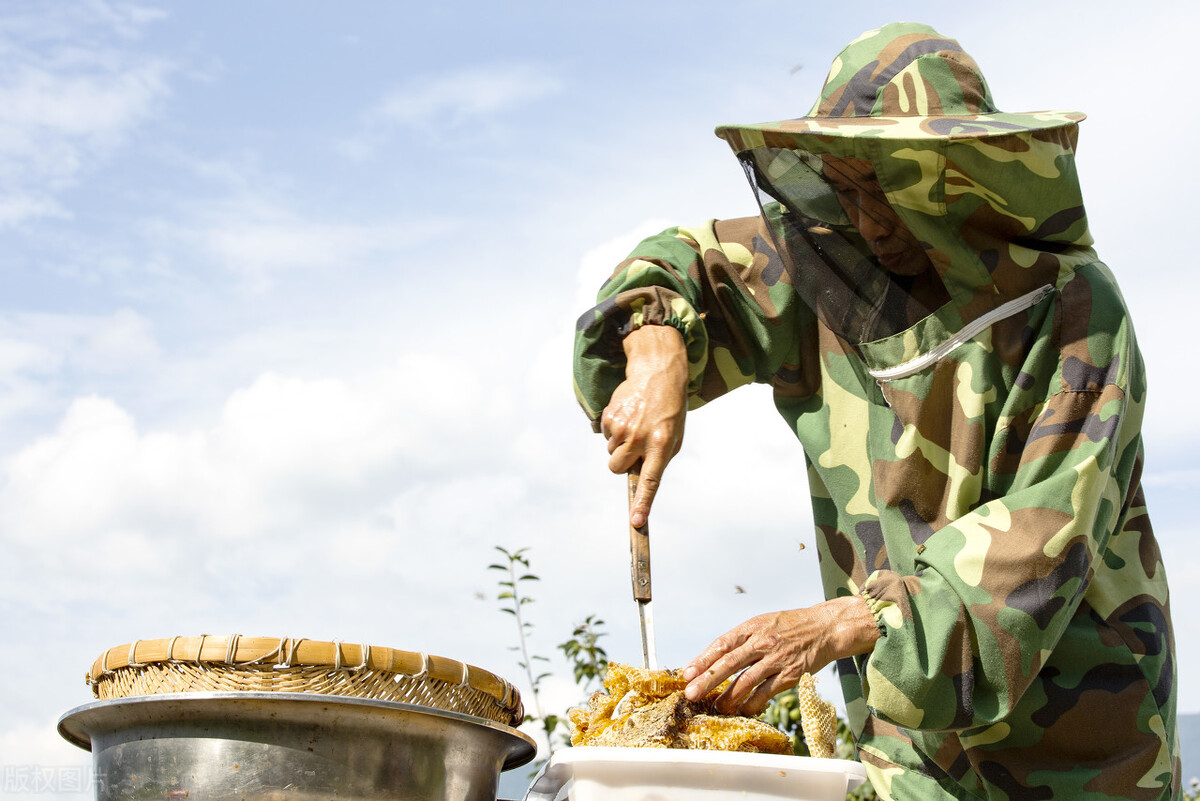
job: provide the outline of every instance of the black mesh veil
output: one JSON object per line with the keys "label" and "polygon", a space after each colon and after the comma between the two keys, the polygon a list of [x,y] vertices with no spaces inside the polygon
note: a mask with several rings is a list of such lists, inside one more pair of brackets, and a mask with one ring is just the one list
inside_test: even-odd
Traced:
{"label": "black mesh veil", "polygon": [[851,344],[873,341],[904,331],[948,301],[949,297],[923,245],[902,222],[876,180],[870,160],[825,156],[786,149],[759,148],[740,157],[758,199],[760,208],[797,293],[812,308],[823,324]]}

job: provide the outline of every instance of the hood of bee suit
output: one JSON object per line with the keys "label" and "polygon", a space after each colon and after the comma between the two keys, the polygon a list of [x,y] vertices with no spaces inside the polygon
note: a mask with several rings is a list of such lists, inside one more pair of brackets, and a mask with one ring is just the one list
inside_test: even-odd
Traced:
{"label": "hood of bee suit", "polygon": [[1076,267],[1095,260],[1075,167],[1079,112],[998,112],[979,67],[957,42],[922,24],[896,23],[866,33],[846,47],[834,61],[818,101],[805,118],[759,124],[721,126],[716,131],[735,151],[755,190],[797,291],[833,331],[855,346],[869,344],[876,363],[900,362],[998,308],[1066,278]]}

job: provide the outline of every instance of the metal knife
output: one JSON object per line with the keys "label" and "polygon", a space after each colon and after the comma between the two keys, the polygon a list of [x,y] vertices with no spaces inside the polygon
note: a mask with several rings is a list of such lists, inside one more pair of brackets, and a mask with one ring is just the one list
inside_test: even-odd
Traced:
{"label": "metal knife", "polygon": [[[638,609],[641,638],[643,668],[657,670],[657,663],[651,602],[652,597],[648,522],[640,528],[630,527],[631,561],[631,571],[634,599]],[[631,514],[640,475],[640,465],[633,468],[628,474],[628,500]]]}

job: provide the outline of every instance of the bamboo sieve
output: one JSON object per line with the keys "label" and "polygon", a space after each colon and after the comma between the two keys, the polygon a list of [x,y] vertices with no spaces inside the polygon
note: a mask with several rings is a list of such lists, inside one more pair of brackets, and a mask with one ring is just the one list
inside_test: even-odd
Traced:
{"label": "bamboo sieve", "polygon": [[102,700],[169,693],[250,691],[324,694],[398,702],[476,716],[505,725],[519,725],[525,717],[519,692],[507,681],[483,669],[448,658],[375,646],[288,638],[244,637],[236,634],[225,636],[206,635],[137,641],[109,649],[97,658],[86,678],[95,696]]}

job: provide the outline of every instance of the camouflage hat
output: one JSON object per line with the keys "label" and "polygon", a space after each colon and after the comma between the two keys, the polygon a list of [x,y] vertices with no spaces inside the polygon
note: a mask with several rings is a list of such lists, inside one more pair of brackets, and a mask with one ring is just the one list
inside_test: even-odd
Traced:
{"label": "camouflage hat", "polygon": [[1080,112],[1051,111],[1022,113],[998,112],[983,76],[975,62],[955,40],[940,35],[929,26],[912,23],[894,23],[867,32],[844,48],[834,61],[817,102],[805,118],[759,125],[719,126],[718,135],[732,142],[739,132],[815,133],[827,136],[908,139],[988,137],[1072,125],[1085,118]]}

